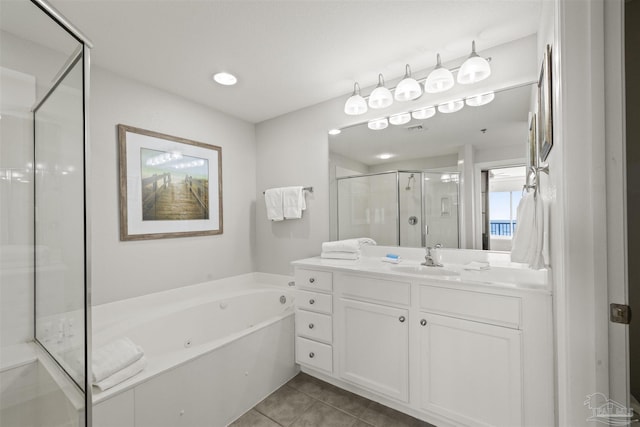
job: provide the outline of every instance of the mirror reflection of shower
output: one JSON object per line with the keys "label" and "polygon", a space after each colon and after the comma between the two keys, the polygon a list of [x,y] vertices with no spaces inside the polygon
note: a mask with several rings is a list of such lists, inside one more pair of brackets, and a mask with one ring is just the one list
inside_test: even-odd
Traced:
{"label": "mirror reflection of shower", "polygon": [[378,244],[409,247],[422,247],[439,243],[446,247],[459,248],[458,197],[459,172],[410,171],[393,171],[379,173],[352,175],[337,177],[337,239],[343,239],[368,236],[376,240]]}

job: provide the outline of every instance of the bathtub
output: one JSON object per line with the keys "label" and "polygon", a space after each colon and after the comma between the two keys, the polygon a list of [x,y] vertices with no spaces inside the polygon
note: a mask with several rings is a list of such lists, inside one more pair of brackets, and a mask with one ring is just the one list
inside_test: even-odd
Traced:
{"label": "bathtub", "polygon": [[297,370],[294,360],[294,294],[287,284],[291,277],[256,273],[251,273],[93,307],[93,348],[98,347],[116,338],[126,336],[143,349],[148,360],[145,370],[131,379],[103,392],[93,387],[94,414],[94,427],[193,426],[226,426],[296,374]]}

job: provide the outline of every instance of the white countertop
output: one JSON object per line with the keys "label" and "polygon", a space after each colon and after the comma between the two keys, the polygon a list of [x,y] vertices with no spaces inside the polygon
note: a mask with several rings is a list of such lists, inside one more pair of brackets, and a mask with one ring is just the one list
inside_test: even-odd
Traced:
{"label": "white countertop", "polygon": [[[550,269],[533,270],[522,264],[510,262],[508,253],[501,253],[470,250],[442,249],[443,267],[426,267],[420,265],[424,258],[424,249],[376,246],[363,248],[361,257],[356,260],[344,260],[315,257],[294,261],[291,265],[298,267],[317,269],[336,270],[353,273],[377,275],[409,278],[411,281],[423,280],[447,282],[452,285],[461,284],[474,286],[493,287],[504,289],[523,290],[550,293]],[[474,261],[489,263],[490,268],[486,270],[465,270],[464,266]],[[394,264],[382,261],[382,257],[389,252],[400,255],[401,259],[400,263]]]}

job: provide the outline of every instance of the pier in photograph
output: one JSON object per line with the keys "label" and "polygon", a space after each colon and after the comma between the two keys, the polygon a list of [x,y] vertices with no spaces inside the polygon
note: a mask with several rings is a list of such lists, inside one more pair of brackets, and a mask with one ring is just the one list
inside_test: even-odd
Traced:
{"label": "pier in photograph", "polygon": [[194,179],[190,176],[174,181],[170,173],[152,175],[142,180],[142,208],[144,221],[159,220],[182,220],[209,219],[208,204],[208,180]]}

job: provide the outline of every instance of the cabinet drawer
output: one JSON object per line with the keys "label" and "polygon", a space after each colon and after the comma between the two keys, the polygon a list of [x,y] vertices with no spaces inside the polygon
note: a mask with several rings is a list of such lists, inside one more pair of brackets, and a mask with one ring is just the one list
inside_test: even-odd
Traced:
{"label": "cabinet drawer", "polygon": [[316,340],[325,341],[323,342],[332,343],[332,318],[330,315],[320,314],[302,310],[297,310],[296,313],[295,323],[296,335]]}
{"label": "cabinet drawer", "polygon": [[306,310],[309,310],[328,314],[332,314],[332,297],[330,294],[326,294],[314,292],[302,291],[301,290],[296,293],[296,307]]}
{"label": "cabinet drawer", "polygon": [[299,269],[295,269],[295,280],[296,286],[307,289],[320,290],[329,292],[333,289],[332,282],[332,273],[330,272],[313,270]]}
{"label": "cabinet drawer", "polygon": [[395,281],[379,279],[353,275],[345,274],[336,277],[336,286],[341,295],[345,297],[382,303],[383,304],[390,304],[409,305],[411,290],[409,282]]}
{"label": "cabinet drawer", "polygon": [[515,329],[519,329],[521,324],[521,298],[490,294],[431,286],[420,286],[420,308],[433,313],[454,317],[463,318],[479,322],[504,326]]}
{"label": "cabinet drawer", "polygon": [[331,373],[333,368],[332,359],[332,346],[313,341],[300,337],[296,337],[296,359],[297,363],[324,370]]}

